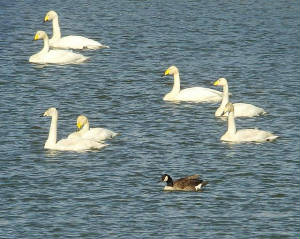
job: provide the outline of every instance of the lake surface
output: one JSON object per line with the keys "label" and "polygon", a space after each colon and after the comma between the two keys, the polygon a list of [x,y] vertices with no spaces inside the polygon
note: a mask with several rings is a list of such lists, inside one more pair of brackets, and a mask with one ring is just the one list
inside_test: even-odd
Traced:
{"label": "lake surface", "polygon": [[[57,1],[1,1],[0,52],[0,151],[0,238],[233,238],[299,238],[300,228],[300,161],[300,89],[299,85],[300,67],[300,1],[214,1],[181,1],[177,0],[153,1],[96,1]],[[213,116],[218,104],[168,103],[161,99],[171,90],[173,77],[160,77],[171,64],[179,68],[183,88],[194,86],[201,86],[218,89],[211,84],[220,77],[228,78],[232,101],[249,103],[262,107],[269,113],[265,116],[247,119],[237,119],[237,128],[258,128],[274,132],[281,137],[272,143],[256,144],[227,144],[220,141],[227,128],[227,123]],[[110,49],[79,52],[91,58],[88,62],[79,65],[51,66],[40,67],[28,62],[28,58],[42,48],[42,41],[32,41],[36,30],[43,30],[52,35],[52,23],[43,23],[44,14],[52,9],[59,13],[62,35],[76,34],[89,37],[110,46]],[[76,130],[76,117],[84,113],[89,119],[91,127],[105,127],[119,133],[104,150],[80,153],[48,151],[43,148],[48,135],[50,119],[39,116],[51,106],[59,110],[59,140]],[[164,183],[158,183],[163,172],[177,178],[197,173],[210,182],[202,193],[163,192]]]}

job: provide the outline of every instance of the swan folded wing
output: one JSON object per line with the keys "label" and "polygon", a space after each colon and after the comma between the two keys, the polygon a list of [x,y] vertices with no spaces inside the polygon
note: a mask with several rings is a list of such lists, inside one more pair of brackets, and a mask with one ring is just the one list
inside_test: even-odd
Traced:
{"label": "swan folded wing", "polygon": [[262,142],[267,141],[271,141],[277,138],[278,136],[273,135],[271,132],[267,131],[260,130],[256,129],[243,129],[238,131],[237,131],[235,136],[237,140],[242,141]]}
{"label": "swan folded wing", "polygon": [[52,40],[50,40],[50,46],[54,48],[67,49],[92,49],[107,48],[107,46],[103,45],[100,43],[94,40],[85,37],[79,36],[75,36],[71,35],[69,36],[63,37],[56,41]]}
{"label": "swan folded wing", "polygon": [[191,87],[193,88],[189,88],[181,90],[178,96],[178,100],[185,101],[195,101],[220,102],[222,99],[222,93],[218,91],[207,88],[199,87]]}
{"label": "swan folded wing", "polygon": [[243,103],[234,103],[233,106],[234,104],[235,113],[235,117],[244,117],[242,116],[248,117],[257,116],[266,113],[263,108],[258,107],[251,104]]}
{"label": "swan folded wing", "polygon": [[[255,106],[251,104],[243,103],[234,103],[235,115],[235,117],[253,117],[266,114],[265,110],[262,108]],[[224,113],[224,111],[225,107],[219,107],[215,113],[215,116],[220,117],[220,116],[225,117],[227,117],[229,113],[228,112]]]}
{"label": "swan folded wing", "polygon": [[61,150],[76,151],[80,151],[96,149],[100,149],[108,145],[104,144],[102,144],[94,141],[83,139],[78,139],[74,138],[72,139],[63,139],[57,142],[54,149]]}
{"label": "swan folded wing", "polygon": [[116,136],[118,134],[110,130],[103,128],[90,128],[87,132],[81,133],[80,131],[71,133],[68,137],[68,139],[72,139],[81,138],[98,142],[101,142],[107,139],[110,139]]}
{"label": "swan folded wing", "polygon": [[70,139],[81,138],[81,136],[79,132],[74,132],[70,134],[69,134],[67,138]]}
{"label": "swan folded wing", "polygon": [[75,53],[71,51],[63,50],[51,50],[44,56],[47,63],[65,64],[72,63],[80,63],[88,59],[88,57],[86,57],[80,54]]}
{"label": "swan folded wing", "polygon": [[104,141],[104,140],[113,138],[117,134],[112,131],[104,128],[90,128],[89,131],[85,132],[82,136],[85,140],[86,139],[97,141]]}
{"label": "swan folded wing", "polygon": [[82,55],[75,53],[71,52],[73,51],[59,50],[51,50],[45,54],[40,54],[38,53],[30,57],[29,62],[43,64],[74,64],[83,62],[87,60],[89,58]]}

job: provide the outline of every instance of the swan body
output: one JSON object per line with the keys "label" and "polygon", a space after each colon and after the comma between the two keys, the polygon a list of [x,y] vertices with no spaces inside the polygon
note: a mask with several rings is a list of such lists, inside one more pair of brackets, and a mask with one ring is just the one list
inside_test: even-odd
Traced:
{"label": "swan body", "polygon": [[74,64],[81,63],[87,60],[89,58],[79,54],[71,52],[73,51],[63,50],[49,50],[49,40],[47,34],[43,31],[38,31],[35,35],[34,40],[38,40],[43,39],[44,41],[44,45],[43,49],[39,52],[33,55],[29,58],[29,62],[33,63],[44,64]]}
{"label": "swan body", "polygon": [[[262,108],[255,106],[251,104],[241,103],[234,103],[234,113],[235,117],[253,117],[261,115],[266,114],[265,110]],[[223,96],[222,101],[218,109],[216,110],[215,115],[216,117],[227,116],[228,116],[228,112],[224,115],[224,110],[226,105],[229,101],[229,92],[228,83],[226,79],[224,78],[219,78],[218,80],[214,82],[215,87],[216,86],[223,86]]]}
{"label": "swan body", "polygon": [[93,50],[103,48],[109,48],[109,47],[98,42],[94,40],[81,36],[76,36],[72,35],[63,37],[61,37],[61,35],[58,18],[58,14],[54,11],[49,11],[46,15],[44,19],[44,23],[45,22],[52,20],[53,28],[53,35],[51,39],[49,41],[50,47],[54,48],[65,49],[89,49]]}
{"label": "swan body", "polygon": [[202,189],[208,182],[203,180],[199,179],[199,175],[195,175],[184,177],[186,178],[181,178],[177,180],[173,181],[173,179],[167,174],[163,174],[161,178],[162,183],[163,182],[166,182],[167,184],[164,188],[165,191],[198,191]]}
{"label": "swan body", "polygon": [[230,103],[227,103],[225,107],[224,112],[229,112],[228,119],[228,129],[227,131],[221,138],[222,141],[237,142],[235,143],[244,142],[261,142],[272,141],[279,137],[275,135],[270,132],[257,129],[246,129],[238,130],[237,132],[235,124],[234,108],[233,104],[229,102]]}
{"label": "swan body", "polygon": [[163,100],[168,101],[180,101],[201,102],[220,102],[222,99],[222,93],[218,91],[212,89],[200,87],[194,87],[181,90],[180,87],[180,82],[179,71],[177,67],[173,66],[171,66],[165,71],[164,75],[173,75],[174,77],[174,84],[172,89],[169,93],[164,96]]}
{"label": "swan body", "polygon": [[44,146],[45,149],[59,150],[64,151],[82,151],[96,149],[100,149],[108,145],[100,143],[91,140],[74,138],[72,139],[65,139],[59,140],[57,143],[57,130],[58,112],[56,108],[50,108],[42,115],[44,116],[48,116],[52,117],[48,138]]}
{"label": "swan body", "polygon": [[71,133],[68,137],[68,139],[79,138],[87,139],[99,142],[103,141],[107,139],[110,139],[116,136],[118,134],[110,130],[103,128],[89,128],[89,122],[87,117],[83,115],[79,115],[77,119],[77,127],[79,130],[79,131]]}

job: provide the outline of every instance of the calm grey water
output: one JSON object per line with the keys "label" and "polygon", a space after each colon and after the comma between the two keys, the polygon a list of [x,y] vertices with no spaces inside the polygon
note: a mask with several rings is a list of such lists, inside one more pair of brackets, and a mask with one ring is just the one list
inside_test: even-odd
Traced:
{"label": "calm grey water", "polygon": [[[300,144],[300,89],[299,85],[300,65],[300,1],[182,1],[176,0],[154,1],[129,0],[119,1],[58,1],[1,1],[0,20],[0,136],[0,238],[299,238],[300,228],[299,166]],[[230,145],[220,142],[219,138],[226,130],[226,123],[213,117],[218,104],[165,103],[161,98],[172,88],[173,78],[161,78],[162,73],[171,65],[176,65],[181,72],[182,87],[203,86],[214,88],[211,83],[220,77],[228,78],[233,101],[251,103],[264,108],[269,114],[258,118],[237,120],[238,128],[258,128],[271,131],[280,136],[274,143]],[[104,50],[80,52],[91,58],[89,62],[79,65],[37,67],[28,63],[28,57],[41,49],[42,41],[32,42],[36,30],[44,30],[50,34],[53,28],[50,23],[42,23],[45,13],[52,9],[59,12],[62,35],[74,34],[88,36],[112,47]],[[105,150],[80,153],[47,151],[42,148],[48,134],[50,119],[39,117],[48,107],[57,107],[59,111],[59,138],[65,137],[76,128],[76,118],[80,113],[89,116],[91,127],[105,127],[120,133]],[[168,173],[175,178],[197,173],[210,182],[202,193],[162,192],[163,184],[158,182],[162,173]]]}

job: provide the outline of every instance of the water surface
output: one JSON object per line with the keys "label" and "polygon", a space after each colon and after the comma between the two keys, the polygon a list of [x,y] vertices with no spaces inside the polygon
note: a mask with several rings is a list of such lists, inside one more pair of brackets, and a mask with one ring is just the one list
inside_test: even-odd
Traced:
{"label": "water surface", "polygon": [[[299,238],[299,211],[300,100],[299,75],[300,5],[299,1],[206,1],[88,1],[31,1],[11,1],[2,3],[0,34],[0,96],[0,147],[2,154],[0,162],[0,238]],[[264,108],[269,113],[262,117],[236,120],[238,128],[258,128],[271,131],[281,137],[273,143],[232,145],[220,142],[219,138],[226,130],[226,123],[213,117],[218,104],[165,103],[162,98],[172,87],[172,77],[161,78],[162,73],[171,65],[179,67],[183,87],[202,86],[214,88],[211,83],[220,77],[227,77],[233,102],[247,102]],[[28,58],[42,47],[42,41],[31,41],[37,29],[52,33],[51,23],[42,23],[44,15],[51,8],[59,12],[62,35],[76,34],[90,37],[111,47],[97,51],[81,51],[91,60],[81,65],[39,67],[28,63]],[[86,114],[92,127],[105,127],[120,133],[105,150],[82,153],[46,151],[43,146],[48,134],[50,119],[39,117],[49,106],[59,109],[59,138],[65,137],[76,128],[75,121],[78,114]],[[197,173],[210,182],[202,193],[166,193],[162,191],[163,184],[157,183],[164,172],[176,178]]]}

